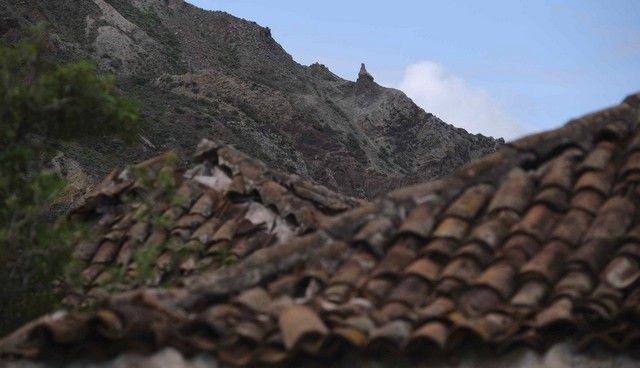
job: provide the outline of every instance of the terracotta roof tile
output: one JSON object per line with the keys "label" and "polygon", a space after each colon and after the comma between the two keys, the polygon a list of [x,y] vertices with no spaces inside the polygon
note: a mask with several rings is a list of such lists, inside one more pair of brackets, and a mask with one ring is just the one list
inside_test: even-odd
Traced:
{"label": "terracotta roof tile", "polygon": [[518,213],[522,213],[528,204],[533,190],[533,184],[532,179],[525,171],[518,167],[516,167],[507,175],[501,184],[496,194],[489,205],[489,211],[493,211],[497,209],[511,209]]}
{"label": "terracotta roof tile", "polygon": [[[76,216],[90,222],[94,240],[77,244],[76,255],[85,262],[86,292],[68,296],[67,301],[77,303],[89,298],[100,298],[99,310],[85,315],[74,311],[38,319],[0,342],[2,356],[43,357],[51,345],[68,352],[103,348],[116,351],[138,348],[157,349],[168,344],[189,353],[200,350],[215,351],[220,359],[232,364],[279,363],[301,352],[313,355],[328,355],[354,346],[369,351],[383,348],[410,355],[424,349],[447,352],[474,340],[501,349],[521,342],[542,348],[557,338],[574,338],[582,342],[603,341],[622,349],[640,342],[640,330],[635,322],[640,314],[640,168],[637,155],[640,150],[640,95],[633,95],[619,105],[571,121],[564,127],[524,138],[441,179],[396,190],[369,203],[341,196],[296,176],[273,171],[230,147],[206,140],[196,148],[197,165],[185,172],[174,172],[177,192],[164,194],[145,207],[145,183],[133,175],[135,168],[111,173],[76,210]],[[166,156],[147,161],[137,167],[162,169]],[[113,265],[127,268],[126,276],[115,283]],[[36,340],[34,331],[48,331],[44,340]],[[152,270],[146,279],[135,278],[149,266]],[[144,256],[150,257],[151,265],[144,264]]]}
{"label": "terracotta roof tile", "polygon": [[551,234],[551,239],[556,239],[561,240],[572,246],[578,245],[580,240],[581,239],[591,223],[593,216],[589,213],[581,209],[576,209],[572,208],[559,220]]}

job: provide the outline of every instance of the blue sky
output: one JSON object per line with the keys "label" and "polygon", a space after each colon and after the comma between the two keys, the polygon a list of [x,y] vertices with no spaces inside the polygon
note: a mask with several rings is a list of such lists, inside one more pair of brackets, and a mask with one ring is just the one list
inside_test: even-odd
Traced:
{"label": "blue sky", "polygon": [[401,89],[423,108],[448,122],[473,132],[509,138],[561,125],[570,118],[619,102],[624,96],[640,90],[640,0],[511,1],[372,1],[208,0],[187,0],[195,5],[207,9],[222,10],[271,28],[273,37],[299,62],[306,65],[318,61],[346,79],[355,80],[360,62],[365,62],[369,71],[380,84]]}

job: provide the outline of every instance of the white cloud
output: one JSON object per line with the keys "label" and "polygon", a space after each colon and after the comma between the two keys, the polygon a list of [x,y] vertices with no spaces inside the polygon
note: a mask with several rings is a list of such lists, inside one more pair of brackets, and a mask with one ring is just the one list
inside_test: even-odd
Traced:
{"label": "white cloud", "polygon": [[451,73],[441,64],[430,61],[421,61],[407,67],[402,81],[397,87],[408,95],[417,104],[427,111],[433,113],[444,121],[455,126],[463,128],[472,133],[479,133],[496,137],[504,137],[507,141],[525,134],[523,124],[503,109],[497,101],[484,90],[470,85],[461,78]]}

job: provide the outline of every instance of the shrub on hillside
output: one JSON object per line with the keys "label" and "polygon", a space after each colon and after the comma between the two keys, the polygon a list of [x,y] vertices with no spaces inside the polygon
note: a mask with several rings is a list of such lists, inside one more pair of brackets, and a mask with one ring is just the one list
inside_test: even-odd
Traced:
{"label": "shrub on hillside", "polygon": [[72,139],[116,133],[130,139],[139,128],[139,120],[136,102],[118,94],[112,76],[98,74],[94,65],[87,61],[59,64],[51,62],[46,55],[47,40],[42,25],[33,29],[24,40],[14,45],[0,44],[0,265],[0,336],[22,323],[51,309],[59,299],[51,285],[56,280],[61,279],[70,260],[70,245],[81,230],[73,226],[64,217],[54,218],[49,208],[65,185],[63,179],[54,173],[43,170],[41,163],[48,157],[47,138]]}

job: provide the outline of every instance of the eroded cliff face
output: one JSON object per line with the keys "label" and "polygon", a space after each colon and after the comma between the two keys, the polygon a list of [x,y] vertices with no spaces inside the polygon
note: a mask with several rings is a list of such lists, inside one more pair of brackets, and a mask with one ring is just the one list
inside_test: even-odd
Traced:
{"label": "eroded cliff face", "polygon": [[341,192],[362,197],[372,197],[402,184],[441,176],[470,160],[494,151],[503,141],[472,134],[447,124],[421,109],[400,91],[379,86],[363,64],[355,82],[342,79],[320,64],[301,66],[274,40],[269,29],[222,12],[205,11],[179,0],[79,0],[59,1],[37,0],[0,0],[0,33],[8,40],[19,37],[20,28],[43,20],[50,24],[52,53],[59,59],[93,58],[101,69],[115,74],[123,92],[142,100],[142,109],[148,128],[140,134],[138,146],[126,147],[116,140],[101,140],[80,144],[65,144],[66,153],[77,160],[94,176],[104,175],[112,166],[126,164],[171,148],[188,153],[202,137],[212,137],[230,143],[273,166],[311,178]]}

